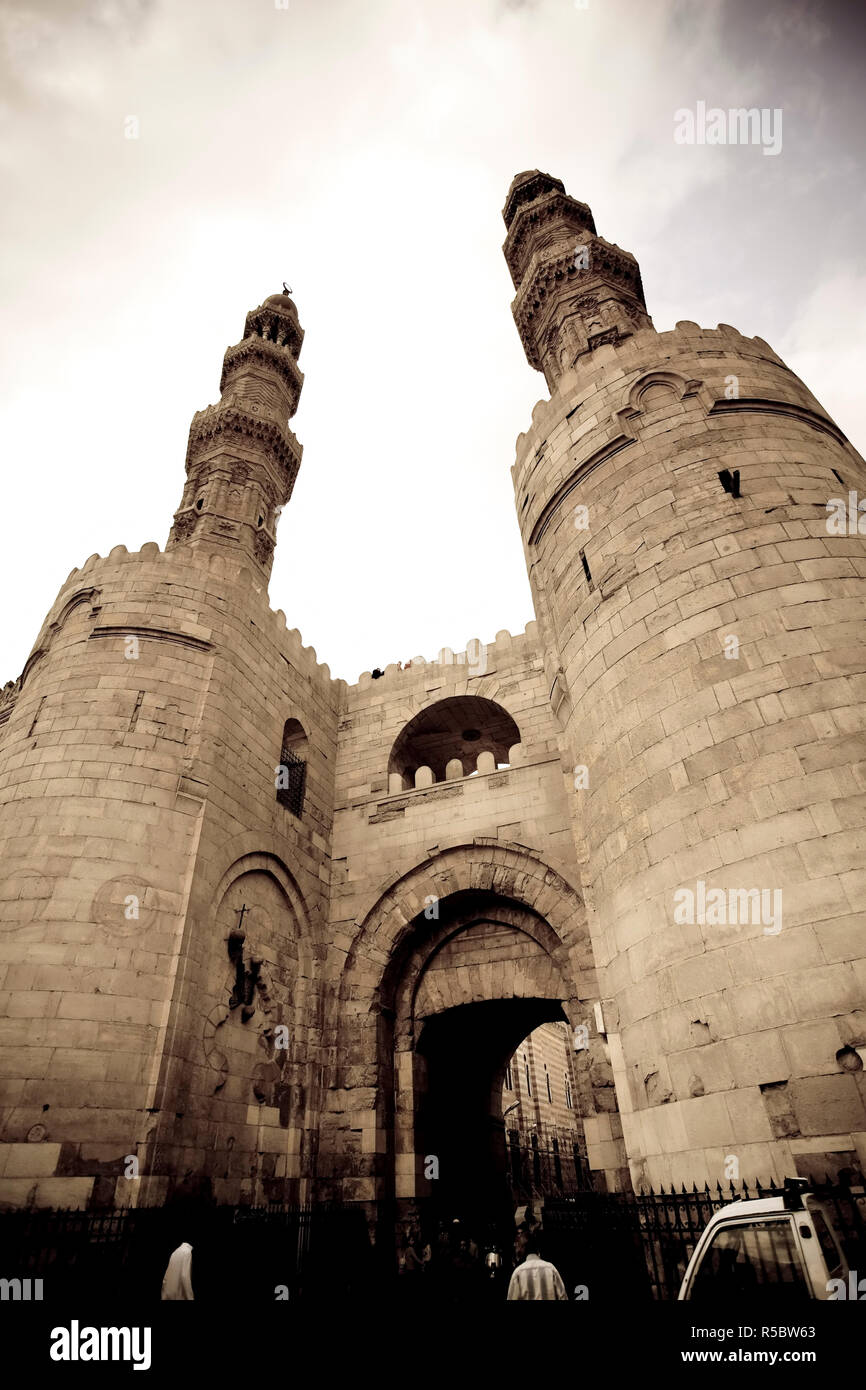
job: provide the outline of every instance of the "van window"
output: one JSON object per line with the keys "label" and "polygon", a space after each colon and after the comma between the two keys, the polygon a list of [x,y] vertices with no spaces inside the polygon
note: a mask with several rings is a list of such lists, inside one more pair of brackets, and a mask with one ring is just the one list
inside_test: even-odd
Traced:
{"label": "van window", "polygon": [[832,1274],[841,1267],[841,1259],[834,1240],[821,1212],[814,1208],[810,1207],[809,1212],[815,1227],[816,1233],[828,1272]]}
{"label": "van window", "polygon": [[810,1299],[809,1289],[789,1217],[781,1217],[763,1221],[741,1222],[720,1228],[705,1251],[699,1267],[692,1281],[689,1298],[695,1301],[708,1301],[726,1297],[756,1299],[762,1303],[778,1299],[788,1302]]}

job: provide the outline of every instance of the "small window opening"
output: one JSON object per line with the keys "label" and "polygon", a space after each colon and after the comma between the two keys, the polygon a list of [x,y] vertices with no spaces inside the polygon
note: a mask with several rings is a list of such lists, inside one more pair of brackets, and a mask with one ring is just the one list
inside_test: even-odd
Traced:
{"label": "small window opening", "polygon": [[718,472],[718,476],[725,491],[735,498],[740,498],[740,474],[739,470],[732,471],[725,469]]}
{"label": "small window opening", "polygon": [[837,470],[834,468],[830,471],[832,471],[834,475],[842,486],[846,486],[845,481]]}
{"label": "small window opening", "polygon": [[276,789],[276,800],[298,818],[302,816],[304,806],[307,768],[306,757],[308,743],[305,732],[298,719],[288,719],[284,727],[279,766],[277,770]]}
{"label": "small window opening", "polygon": [[586,579],[587,579],[590,588],[594,590],[594,584],[591,573],[590,567],[583,549],[582,548],[579,552]]}
{"label": "small window opening", "polygon": [[257,523],[259,527],[261,527],[263,523],[263,516],[259,514],[258,518],[258,522]]}
{"label": "small window opening", "polygon": [[196,509],[200,511],[202,509],[204,501],[204,497],[198,499],[196,503]]}

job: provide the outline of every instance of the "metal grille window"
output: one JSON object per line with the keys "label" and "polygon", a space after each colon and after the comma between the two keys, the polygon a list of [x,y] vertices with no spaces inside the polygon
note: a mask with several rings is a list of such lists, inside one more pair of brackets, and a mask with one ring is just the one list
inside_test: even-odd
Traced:
{"label": "metal grille window", "polygon": [[296,719],[289,719],[284,728],[280,760],[276,770],[276,800],[298,818],[303,814],[305,796],[307,763],[303,755],[306,751],[307,741],[303,728]]}

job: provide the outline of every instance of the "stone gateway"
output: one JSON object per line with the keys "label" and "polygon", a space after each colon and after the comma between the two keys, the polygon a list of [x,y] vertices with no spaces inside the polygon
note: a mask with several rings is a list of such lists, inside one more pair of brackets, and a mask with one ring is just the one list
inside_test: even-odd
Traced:
{"label": "stone gateway", "polygon": [[[225,355],[219,402],[193,416],[182,497],[166,545],[92,556],[65,581],[20,676],[0,697],[0,1203],[7,1207],[161,1204],[183,1189],[223,1203],[359,1203],[368,1220],[403,1218],[440,1191],[445,1210],[502,1197],[506,1159],[501,1097],[506,1065],[523,1038],[542,1024],[566,1021],[576,1038],[573,1099],[595,1188],[858,1172],[866,1159],[866,551],[857,527],[827,527],[829,498],[866,494],[865,464],[815,398],[766,343],[727,326],[653,329],[634,256],[598,236],[590,209],[537,169],[514,179],[503,210],[514,319],[529,362],[549,388],[516,446],[515,502],[537,619],[525,628],[346,682],[335,678],[267,600],[279,512],[289,501],[303,450],[289,427],[303,384],[299,314],[287,292],[266,298]],[[695,888],[738,912],[677,910]]]}

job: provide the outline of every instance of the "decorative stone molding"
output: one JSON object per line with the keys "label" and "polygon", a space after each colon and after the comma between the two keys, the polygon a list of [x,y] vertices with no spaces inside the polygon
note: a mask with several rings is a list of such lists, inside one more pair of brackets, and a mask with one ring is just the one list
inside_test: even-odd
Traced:
{"label": "decorative stone molding", "polygon": [[172,533],[175,540],[184,540],[189,538],[195,530],[198,520],[198,516],[195,510],[187,510],[178,514],[174,522]]}
{"label": "decorative stone molding", "polygon": [[253,540],[253,551],[256,558],[261,564],[265,565],[271,558],[273,554],[275,546],[274,540],[266,530],[260,529],[256,531]]}
{"label": "decorative stone molding", "polygon": [[227,444],[231,449],[240,438],[249,441],[271,462],[283,470],[291,489],[301,461],[302,449],[291,432],[238,407],[217,405],[196,413],[191,424],[187,454],[187,468],[197,461],[205,449],[215,444]]}
{"label": "decorative stone molding", "polygon": [[269,373],[278,377],[288,390],[291,401],[290,415],[294,414],[304,381],[304,375],[294,358],[281,347],[259,336],[249,336],[226,350],[220,382],[220,391],[224,392],[240,369],[253,366],[266,367]]}

